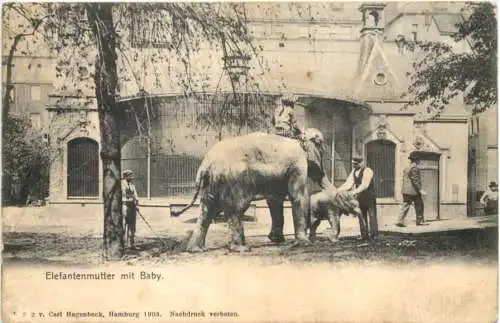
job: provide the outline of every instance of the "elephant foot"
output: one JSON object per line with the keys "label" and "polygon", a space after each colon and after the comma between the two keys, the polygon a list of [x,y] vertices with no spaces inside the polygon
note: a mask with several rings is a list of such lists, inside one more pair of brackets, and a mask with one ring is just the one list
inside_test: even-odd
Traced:
{"label": "elephant foot", "polygon": [[285,237],[282,235],[274,235],[270,233],[268,236],[269,240],[275,243],[284,243],[285,241]]}
{"label": "elephant foot", "polygon": [[292,248],[303,247],[309,246],[311,245],[311,241],[309,239],[305,238],[300,238],[302,239],[296,239],[291,246]]}
{"label": "elephant foot", "polygon": [[243,253],[252,251],[251,250],[251,248],[249,246],[245,245],[240,245],[232,243],[228,246],[228,249],[233,252],[238,252]]}
{"label": "elephant foot", "polygon": [[192,253],[201,253],[206,251],[206,248],[198,246],[199,245],[188,245],[188,247],[186,249],[187,252]]}
{"label": "elephant foot", "polygon": [[339,238],[336,236],[328,236],[329,241],[333,243],[335,243],[339,241]]}
{"label": "elephant foot", "polygon": [[310,242],[315,242],[317,239],[317,237],[315,233],[313,234],[309,234],[309,238]]}
{"label": "elephant foot", "polygon": [[358,240],[363,241],[369,241],[371,240],[370,236],[365,235],[361,235],[363,236],[358,237]]}

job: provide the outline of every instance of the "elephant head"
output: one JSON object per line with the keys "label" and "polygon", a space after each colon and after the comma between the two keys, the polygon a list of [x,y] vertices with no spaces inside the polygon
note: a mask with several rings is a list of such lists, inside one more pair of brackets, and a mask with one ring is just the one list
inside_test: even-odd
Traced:
{"label": "elephant head", "polygon": [[318,165],[322,170],[322,165],[321,161],[325,150],[324,143],[324,137],[321,131],[315,128],[309,128],[304,131],[304,139],[308,160]]}
{"label": "elephant head", "polygon": [[308,164],[308,177],[316,183],[324,190],[331,193],[333,197],[335,192],[335,188],[329,180],[327,175],[325,174],[322,162],[322,158],[325,151],[324,137],[322,133],[318,129],[310,128],[304,131],[304,148],[306,152],[307,156]]}

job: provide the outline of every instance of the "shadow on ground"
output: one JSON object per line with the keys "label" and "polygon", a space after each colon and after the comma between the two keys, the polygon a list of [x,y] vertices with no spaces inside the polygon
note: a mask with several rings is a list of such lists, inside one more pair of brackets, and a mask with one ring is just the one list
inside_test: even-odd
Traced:
{"label": "shadow on ground", "polygon": [[[346,237],[335,243],[330,242],[324,236],[319,236],[317,241],[309,246],[293,247],[293,236],[288,236],[284,244],[279,245],[269,242],[265,236],[247,236],[247,243],[252,248],[250,252],[245,254],[231,253],[226,249],[224,243],[208,244],[208,251],[201,254],[189,254],[184,252],[188,236],[152,238],[139,238],[136,245],[138,250],[126,250],[123,261],[130,264],[152,263],[188,262],[211,258],[223,261],[224,257],[241,257],[261,262],[265,264],[290,263],[326,263],[342,261],[364,261],[378,263],[423,263],[445,261],[460,261],[480,263],[497,263],[498,233],[496,227],[488,229],[474,229],[413,235],[382,233],[372,242],[359,241],[356,237]],[[48,263],[67,265],[80,264],[101,264],[102,238],[93,236],[80,236],[76,237],[58,233],[12,232],[3,234],[4,244],[3,257],[5,261],[35,263],[43,264]]]}

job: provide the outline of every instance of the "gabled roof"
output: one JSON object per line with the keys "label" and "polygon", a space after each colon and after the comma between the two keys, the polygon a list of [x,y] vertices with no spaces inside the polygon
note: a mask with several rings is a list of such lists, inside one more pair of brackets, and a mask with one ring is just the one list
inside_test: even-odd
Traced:
{"label": "gabled roof", "polygon": [[456,25],[464,20],[463,14],[459,13],[455,13],[417,12],[400,12],[389,21],[386,24],[386,29],[399,20],[405,16],[429,16],[435,23],[438,30],[441,35],[452,35],[458,31]]}
{"label": "gabled roof", "polygon": [[359,72],[358,76],[354,79],[354,87],[353,96],[365,100],[399,100],[403,89],[400,79],[405,79],[406,68],[405,64],[399,64],[400,59],[392,57],[388,57],[378,40],[374,41],[371,49],[367,48],[369,50],[368,59],[364,62],[360,61]]}
{"label": "gabled roof", "polygon": [[453,14],[448,13],[444,14],[432,14],[432,17],[441,35],[450,35],[456,33],[459,29],[455,26],[459,23],[463,21],[463,18],[461,14]]}

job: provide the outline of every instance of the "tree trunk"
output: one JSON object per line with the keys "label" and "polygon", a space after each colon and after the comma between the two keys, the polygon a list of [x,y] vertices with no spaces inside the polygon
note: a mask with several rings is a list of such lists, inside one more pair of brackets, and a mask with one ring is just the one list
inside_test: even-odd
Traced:
{"label": "tree trunk", "polygon": [[15,52],[19,43],[24,36],[24,34],[20,34],[15,36],[12,44],[10,48],[8,56],[7,56],[5,65],[6,67],[6,79],[4,93],[2,102],[3,106],[2,116],[3,120],[7,120],[9,114],[10,108],[10,94],[12,90],[13,86],[12,81],[12,64]]}
{"label": "tree trunk", "polygon": [[[12,79],[12,64],[15,52],[16,52],[18,43],[19,43],[23,36],[21,35],[16,35],[10,48],[9,53],[6,59],[5,65],[6,69],[6,77],[5,86],[2,99],[2,116],[3,124],[2,131],[3,139],[8,138],[7,133],[7,128],[6,124],[9,117],[10,107],[10,96],[13,88]],[[17,203],[16,197],[11,195],[11,184],[12,182],[10,177],[2,176],[2,186],[3,190],[2,199],[3,201],[5,195],[11,204]],[[2,161],[5,166],[5,155],[2,155]]]}
{"label": "tree trunk", "polygon": [[95,84],[101,139],[101,159],[103,163],[103,191],[104,213],[103,251],[105,259],[118,259],[123,255],[124,243],[124,233],[122,212],[121,175],[121,162],[119,121],[122,115],[116,106],[115,98],[117,86],[117,75],[116,34],[113,23],[112,10],[113,3],[89,3],[87,6],[88,20],[97,44],[98,52],[95,65]]}

